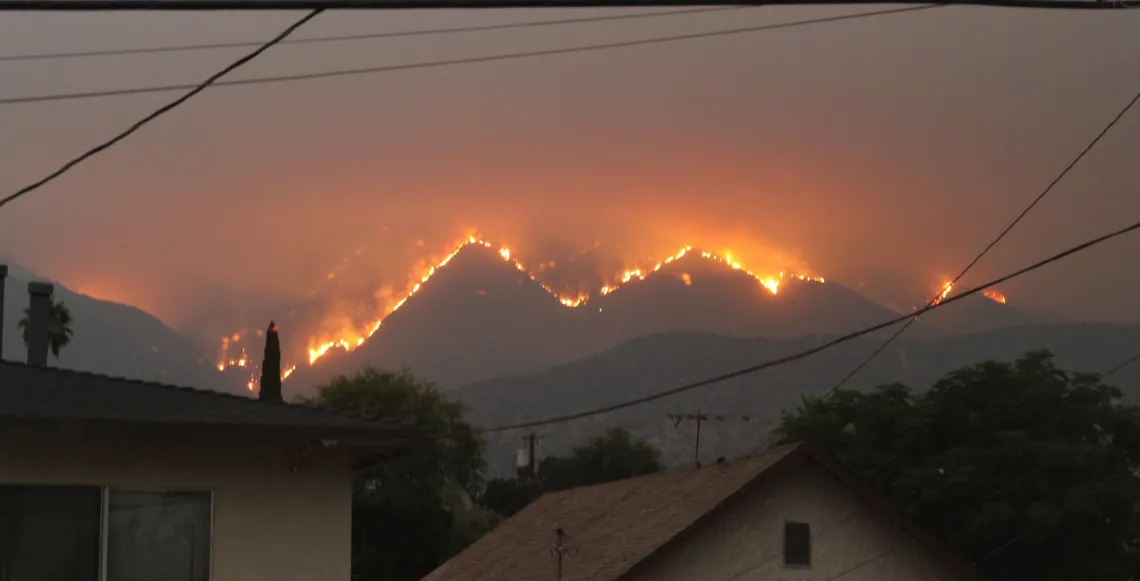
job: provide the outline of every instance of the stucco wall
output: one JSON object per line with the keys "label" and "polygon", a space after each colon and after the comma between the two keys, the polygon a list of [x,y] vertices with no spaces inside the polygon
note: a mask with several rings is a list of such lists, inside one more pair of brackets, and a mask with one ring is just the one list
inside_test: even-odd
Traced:
{"label": "stucco wall", "polygon": [[0,429],[0,484],[78,484],[133,488],[180,488],[213,490],[212,581],[346,581],[350,578],[351,538],[351,482],[346,455],[327,451],[314,453],[292,474],[293,448],[281,445],[251,445],[240,441],[192,443],[151,439],[102,438],[55,431]]}
{"label": "stucco wall", "polygon": [[[762,487],[698,529],[674,550],[664,552],[633,571],[630,581],[825,581],[850,569],[835,581],[951,581],[954,572],[933,560],[905,533],[875,516],[847,489],[824,472],[810,467],[806,464],[787,478],[781,478]],[[810,523],[812,536],[812,566],[808,568],[788,568],[783,565],[783,527],[785,520]],[[883,558],[870,559],[888,552]],[[851,569],[869,560],[865,566]]]}

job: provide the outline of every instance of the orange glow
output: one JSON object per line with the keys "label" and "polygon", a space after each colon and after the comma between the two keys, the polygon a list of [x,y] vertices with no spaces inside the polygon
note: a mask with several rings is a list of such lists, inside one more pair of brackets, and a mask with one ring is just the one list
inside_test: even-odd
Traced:
{"label": "orange glow", "polygon": [[1007,300],[1004,294],[994,289],[989,289],[983,292],[984,296],[992,300],[1001,304],[1006,304]]}
{"label": "orange glow", "polygon": [[682,273],[681,277],[683,282],[687,286],[691,286],[692,282],[691,276],[687,273]]}
{"label": "orange glow", "polygon": [[936,305],[941,303],[950,293],[953,287],[953,282],[947,282],[942,286],[942,290],[938,297],[935,298],[931,303],[932,305]]}
{"label": "orange glow", "polygon": [[[313,365],[331,350],[337,348],[347,352],[356,349],[375,333],[389,316],[404,306],[408,300],[422,290],[429,280],[463,250],[470,246],[480,246],[491,249],[497,248],[491,243],[471,235],[454,246],[453,250],[435,264],[427,267],[419,276],[413,278],[403,292],[395,295],[400,298],[388,308],[384,309],[371,324],[356,328],[346,325],[339,332],[321,337],[314,337],[309,340],[307,358],[309,365]],[[757,281],[760,286],[773,295],[777,294],[784,279],[797,279],[801,281],[821,283],[826,282],[822,277],[780,272],[774,275],[760,275],[744,267],[729,255],[723,257],[707,252],[702,252],[698,255],[703,259],[721,264],[748,275]],[[645,279],[665,266],[687,255],[694,249],[690,246],[686,246],[651,266],[627,269],[618,273],[599,289],[599,294],[605,296],[618,290],[626,284]],[[529,269],[506,247],[498,247],[497,252],[501,259],[529,278],[565,307],[575,308],[586,304],[590,299],[589,294],[559,292],[537,279],[533,271]],[[238,341],[245,331],[223,339],[218,369],[223,370],[228,365],[246,366],[244,350],[241,358],[230,361],[225,357],[231,342]],[[294,364],[287,368],[282,375],[283,380],[292,374],[298,366]],[[683,273],[682,278],[687,286],[691,284],[691,275]]]}

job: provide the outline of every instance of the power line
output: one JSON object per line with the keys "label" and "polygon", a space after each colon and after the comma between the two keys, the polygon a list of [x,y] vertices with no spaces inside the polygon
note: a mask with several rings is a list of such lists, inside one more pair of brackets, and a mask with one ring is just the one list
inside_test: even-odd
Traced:
{"label": "power line", "polygon": [[[140,11],[171,11],[328,10],[396,10],[451,9],[477,10],[519,8],[594,8],[688,6],[755,6],[804,5],[821,6],[914,3],[906,0],[592,0],[299,0],[0,0],[0,11],[45,12]],[[1111,2],[1102,2],[1094,0],[955,0],[953,4],[974,6],[1039,9],[1082,10],[1125,9],[1140,6],[1135,0],[1119,0]]]}
{"label": "power line", "polygon": [[[353,76],[400,71],[492,62],[625,48],[757,32],[906,12],[911,12],[940,7],[946,4],[927,5],[888,9],[866,12],[704,32],[691,33],[581,46],[432,61],[381,66],[230,80],[213,83],[214,87],[251,85]],[[154,93],[185,90],[195,85],[170,85],[6,98],[0,100],[0,105],[46,102]]]}
{"label": "power line", "polygon": [[[461,33],[552,26],[570,24],[664,17],[730,10],[741,8],[734,6],[719,6],[645,13],[641,12],[624,14],[537,21],[454,27],[326,36],[283,40],[279,45],[327,43]],[[0,55],[0,62],[12,62],[126,55],[185,52],[261,46],[262,41],[237,41],[183,45],[45,53],[33,53],[9,55]]]}
{"label": "power line", "polygon": [[[947,289],[951,288],[977,264],[992,249],[1038,205],[1086,156],[1140,99],[1139,91],[1095,137],[1048,185],[1044,190],[1040,193],[985,247],[966,266],[948,285]],[[855,367],[828,390],[828,393],[838,390],[881,353],[916,321],[920,313],[915,313],[914,317],[910,319]],[[942,292],[927,302],[928,306],[940,300]]]}
{"label": "power line", "polygon": [[1117,365],[1100,374],[1102,380],[1114,375],[1126,367],[1140,360],[1140,353],[1138,353],[1123,361]]}
{"label": "power line", "polygon": [[16,199],[41,187],[54,180],[84,161],[113,146],[137,131],[150,122],[184,103],[204,90],[218,79],[252,60],[288,36],[322,12],[322,10],[314,10],[306,15],[260,47],[246,55],[214,74],[182,96],[156,110],[117,135],[73,159],[45,177],[0,200],[0,208]]}
{"label": "power line", "polygon": [[645,396],[585,411],[538,420],[489,428],[477,429],[480,433],[488,433],[527,428],[566,422],[608,413],[647,403],[706,386],[800,360],[871,333],[904,321],[910,318],[976,294],[988,288],[1008,281],[1113,239],[1140,229],[1140,221],[1133,224],[1087,241],[1013,272],[945,299],[935,304],[925,306],[914,314],[899,317],[841,336],[821,345],[786,356],[773,359],[754,365]]}

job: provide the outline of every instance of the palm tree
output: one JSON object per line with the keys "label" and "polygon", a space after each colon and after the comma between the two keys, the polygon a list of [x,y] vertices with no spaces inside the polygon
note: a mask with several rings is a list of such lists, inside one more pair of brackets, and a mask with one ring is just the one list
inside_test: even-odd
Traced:
{"label": "palm tree", "polygon": [[[58,359],[61,350],[69,344],[73,331],[70,326],[72,318],[69,310],[62,301],[57,303],[53,298],[49,310],[49,347],[54,357]],[[23,316],[18,325],[22,332],[26,346],[30,341],[29,328],[30,307],[24,309]]]}

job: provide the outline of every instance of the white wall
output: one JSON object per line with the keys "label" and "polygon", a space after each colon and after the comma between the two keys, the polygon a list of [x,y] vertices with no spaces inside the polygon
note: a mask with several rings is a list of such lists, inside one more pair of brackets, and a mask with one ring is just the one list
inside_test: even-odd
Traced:
{"label": "white wall", "polygon": [[[952,581],[954,571],[937,564],[905,533],[875,516],[848,489],[821,470],[812,467],[806,463],[794,473],[766,484],[707,523],[677,547],[645,562],[634,571],[628,581],[824,581],[885,552],[890,554],[840,576],[834,581]],[[812,566],[808,568],[790,568],[783,565],[783,526],[785,521],[809,522],[812,532]]]}
{"label": "white wall", "polygon": [[77,484],[135,488],[184,488],[213,490],[214,496],[212,559],[212,581],[347,581],[350,577],[351,543],[351,479],[345,454],[317,453],[292,474],[293,448],[284,446],[253,445],[239,441],[200,443],[117,438],[81,437],[76,433],[0,428],[0,484]]}

